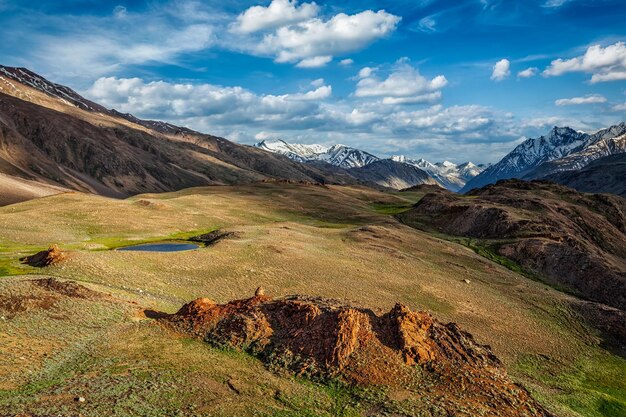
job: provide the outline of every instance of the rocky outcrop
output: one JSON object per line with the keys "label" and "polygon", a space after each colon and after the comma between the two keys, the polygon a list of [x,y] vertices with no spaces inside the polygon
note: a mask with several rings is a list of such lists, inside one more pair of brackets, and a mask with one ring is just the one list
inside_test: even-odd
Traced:
{"label": "rocky outcrop", "polygon": [[412,395],[416,398],[424,399],[424,405],[436,403],[444,407],[450,415],[461,409],[473,415],[527,416],[549,416],[532,398],[527,391],[509,380],[500,362],[488,346],[477,343],[469,333],[463,331],[454,323],[442,324],[426,312],[415,312],[398,303],[387,314],[377,315],[373,311],[333,300],[306,296],[295,296],[273,299],[258,291],[253,298],[218,304],[206,298],[201,298],[184,305],[178,312],[160,319],[166,325],[180,332],[200,338],[214,346],[238,349],[254,354],[272,368],[321,379],[339,378],[349,383],[361,385],[385,385],[405,388],[412,387]]}
{"label": "rocky outcrop", "polygon": [[33,255],[21,258],[20,261],[30,266],[39,267],[46,267],[51,265],[55,265],[67,259],[68,255],[57,245],[53,243],[47,250],[41,251]]}

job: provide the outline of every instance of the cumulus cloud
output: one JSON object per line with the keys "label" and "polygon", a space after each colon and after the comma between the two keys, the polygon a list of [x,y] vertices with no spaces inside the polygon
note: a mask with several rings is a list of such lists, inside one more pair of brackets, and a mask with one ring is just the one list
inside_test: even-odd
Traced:
{"label": "cumulus cloud", "polygon": [[296,0],[273,0],[268,7],[258,6],[253,6],[237,16],[236,21],[232,26],[232,30],[241,33],[250,33],[275,28],[302,21],[312,18],[318,14],[319,8],[315,3],[304,3],[298,6]]}
{"label": "cumulus cloud", "polygon": [[593,104],[604,103],[608,100],[604,96],[595,94],[596,95],[590,95],[583,97],[578,97],[559,99],[554,102],[558,106],[578,105],[587,104]]}
{"label": "cumulus cloud", "polygon": [[396,104],[429,103],[435,102],[441,99],[441,89],[447,85],[448,82],[444,75],[439,75],[429,80],[425,77],[421,75],[417,69],[408,64],[407,60],[400,60],[395,66],[392,72],[384,79],[377,77],[371,68],[367,67],[360,70],[359,75],[359,80],[356,87],[355,97],[381,97],[384,104]]}
{"label": "cumulus cloud", "polygon": [[381,10],[377,12],[368,10],[352,15],[340,13],[325,21],[319,18],[315,18],[287,26],[280,27],[273,33],[265,35],[259,43],[252,48],[258,54],[274,56],[276,62],[283,63],[298,63],[304,67],[319,66],[330,61],[334,56],[361,49],[373,42],[388,35],[395,30],[401,18]]}
{"label": "cumulus cloud", "polygon": [[353,59],[351,59],[347,58],[349,59],[344,59],[339,62],[340,65],[344,66],[348,66],[353,64],[354,63]]}
{"label": "cumulus cloud", "polygon": [[581,72],[593,74],[589,82],[594,83],[622,80],[626,80],[626,44],[623,42],[618,42],[603,48],[601,45],[593,45],[589,47],[583,55],[569,59],[558,59],[551,62],[550,66],[545,69],[543,73],[544,76],[558,76],[572,72]]}
{"label": "cumulus cloud", "polygon": [[315,117],[319,110],[318,101],[330,97],[332,90],[331,86],[323,85],[314,90],[303,93],[276,95],[258,95],[239,86],[227,87],[208,84],[188,84],[170,83],[162,81],[146,82],[139,78],[102,77],[96,81],[86,93],[92,99],[123,112],[135,113],[143,117],[173,119],[180,120],[185,118],[202,117],[221,119],[235,123],[281,120],[285,121],[291,118]]}
{"label": "cumulus cloud", "polygon": [[314,100],[322,100],[328,98],[332,95],[332,86],[326,85],[321,85],[317,89],[304,93],[289,95],[285,96],[289,100],[301,100],[305,101]]}
{"label": "cumulus cloud", "polygon": [[[464,146],[474,143],[476,148],[468,147],[470,153],[490,146],[493,141],[511,142],[520,135],[511,130],[509,116],[481,106],[451,106],[434,105],[423,109],[407,110],[393,106],[382,106],[377,102],[326,101],[331,97],[332,87],[321,80],[315,80],[310,91],[277,95],[257,94],[245,88],[207,84],[172,83],[161,81],[148,82],[138,78],[103,77],[99,79],[85,92],[86,96],[107,106],[145,118],[164,120],[214,134],[222,135],[234,140],[249,141],[272,137],[294,138],[307,137],[317,141],[352,143],[363,148],[365,141],[372,152],[378,146],[390,152],[383,144],[392,137],[409,145],[414,138],[420,137],[420,147],[428,147],[436,143],[443,149],[452,144]],[[430,85],[442,85],[435,79],[424,81]]]}
{"label": "cumulus cloud", "polygon": [[495,81],[502,81],[510,76],[510,61],[507,59],[502,59],[496,63],[493,67],[492,74],[490,78]]}
{"label": "cumulus cloud", "polygon": [[519,72],[518,71],[517,77],[520,78],[530,78],[538,74],[538,68],[534,67],[529,67],[531,68],[528,68]]}

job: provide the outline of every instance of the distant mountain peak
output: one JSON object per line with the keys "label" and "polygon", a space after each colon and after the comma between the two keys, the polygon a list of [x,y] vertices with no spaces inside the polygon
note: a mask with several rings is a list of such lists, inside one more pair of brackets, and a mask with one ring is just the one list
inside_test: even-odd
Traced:
{"label": "distant mountain peak", "polygon": [[264,139],[253,146],[271,152],[281,154],[299,162],[324,162],[344,168],[350,168],[361,167],[378,160],[379,158],[367,152],[341,144],[336,144],[331,146],[327,146],[318,144],[295,144],[279,139],[269,141]]}
{"label": "distant mountain peak", "polygon": [[[626,123],[623,122],[617,125],[601,130],[593,134],[577,131],[569,127],[554,127],[545,135],[535,138],[530,138],[519,145],[497,163],[486,169],[479,175],[467,183],[461,191],[464,192],[493,183],[501,179],[518,178],[537,178],[555,171],[567,169],[579,169],[595,159],[615,153],[626,151],[625,140],[615,140],[626,134]],[[565,161],[561,164],[552,161]]]}
{"label": "distant mountain peak", "polygon": [[475,165],[471,162],[467,162],[457,165],[449,161],[438,162],[434,164],[422,158],[414,160],[402,155],[391,156],[392,160],[412,165],[425,171],[431,176],[443,187],[455,192],[461,189],[469,179],[473,178],[481,172],[484,167]]}

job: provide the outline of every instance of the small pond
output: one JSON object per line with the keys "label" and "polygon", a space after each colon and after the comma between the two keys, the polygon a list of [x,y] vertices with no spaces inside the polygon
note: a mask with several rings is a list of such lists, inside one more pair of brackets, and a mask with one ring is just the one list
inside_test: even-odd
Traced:
{"label": "small pond", "polygon": [[200,245],[193,243],[175,243],[171,242],[165,243],[152,243],[135,245],[131,246],[121,247],[116,250],[123,251],[134,251],[157,252],[173,252],[193,250],[199,248]]}

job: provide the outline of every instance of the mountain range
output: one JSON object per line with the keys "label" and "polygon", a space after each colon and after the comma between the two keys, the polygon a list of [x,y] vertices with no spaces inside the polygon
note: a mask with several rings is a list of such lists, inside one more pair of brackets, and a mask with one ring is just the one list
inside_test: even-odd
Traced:
{"label": "mountain range", "polygon": [[[412,159],[402,155],[384,159],[362,150],[339,144],[328,146],[317,144],[294,144],[281,140],[263,140],[254,145],[261,149],[286,156],[293,160],[305,163],[324,162],[339,167],[348,169],[364,167],[378,161],[390,161],[415,167],[427,173],[435,181],[415,183],[416,178],[422,178],[421,174],[416,176],[414,170],[399,166],[395,167],[394,179],[385,180],[385,185],[393,188],[397,188],[404,184],[408,187],[424,183],[436,183],[443,187],[455,192],[460,190],[466,182],[480,173],[486,167],[482,165],[476,165],[470,162],[457,165],[448,161],[436,163],[431,163],[423,159]],[[383,164],[375,164],[367,170],[358,171],[374,174],[377,167],[390,167],[395,164],[387,162]]]}
{"label": "mountain range", "polygon": [[422,184],[437,184],[451,191],[464,193],[504,179],[547,179],[587,192],[609,192],[625,195],[623,163],[609,157],[626,153],[626,122],[592,133],[579,132],[568,127],[554,127],[547,135],[526,140],[494,165],[486,166],[468,162],[457,165],[447,161],[435,163],[400,155],[385,159],[359,149],[338,144],[332,146],[292,144],[282,140],[264,140],[251,147],[166,122],[146,120],[105,107],[83,97],[68,87],[54,83],[27,69],[0,66],[0,205],[66,190],[79,190],[103,195],[121,197],[139,193],[171,191],[200,185],[251,183],[261,181],[289,181],[334,184],[355,184],[400,189]]}
{"label": "mountain range", "polygon": [[[460,191],[467,192],[473,189],[482,187],[502,179],[517,178],[524,180],[550,178],[556,181],[561,180],[563,185],[570,185],[566,176],[559,176],[558,173],[577,171],[587,166],[593,161],[608,156],[626,152],[626,123],[622,123],[591,134],[574,130],[568,127],[555,127],[546,135],[536,138],[527,139],[497,163],[491,166],[469,181]],[[616,185],[618,178],[612,178],[604,185],[609,188]],[[601,187],[594,192],[601,192],[605,190]]]}
{"label": "mountain range", "polygon": [[[304,164],[285,156],[249,146],[234,143],[229,140],[160,121],[143,120],[131,115],[108,109],[83,97],[70,88],[54,83],[27,69],[0,66],[0,184],[1,204],[7,204],[65,190],[76,190],[109,196],[122,197],[139,193],[172,191],[201,185],[242,184],[263,181],[282,181],[342,184],[361,184],[385,188],[397,183],[406,186],[432,182],[431,178],[417,167],[394,169],[395,162],[380,165],[384,170],[375,174],[349,169],[360,162],[347,148],[333,147],[333,158],[314,164]],[[399,182],[394,171],[404,171],[405,179]],[[365,152],[361,163],[372,162]]]}

